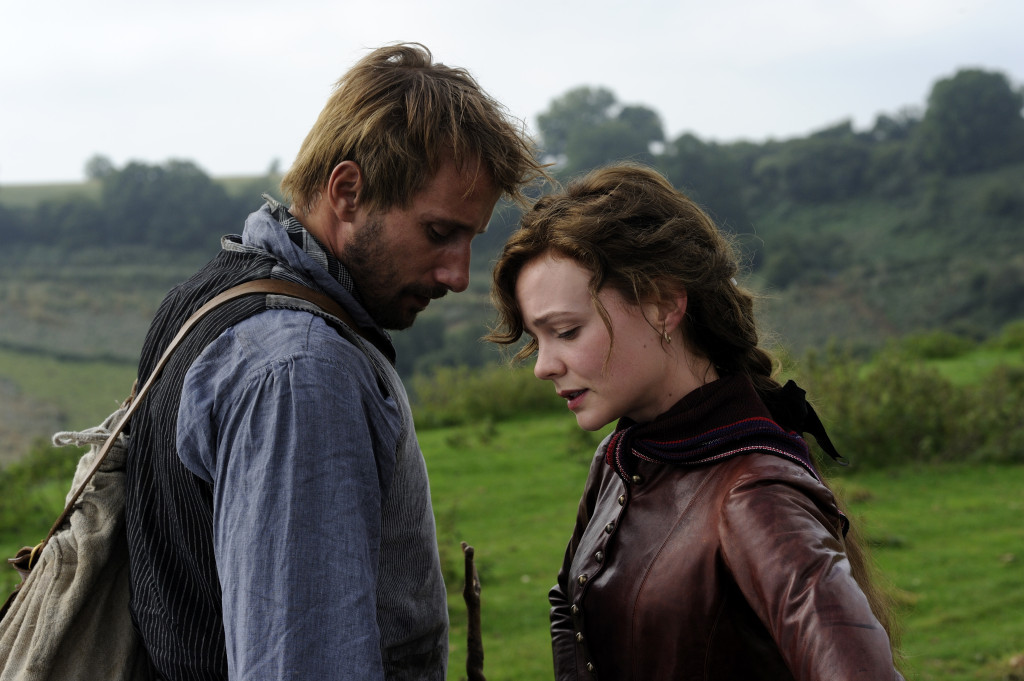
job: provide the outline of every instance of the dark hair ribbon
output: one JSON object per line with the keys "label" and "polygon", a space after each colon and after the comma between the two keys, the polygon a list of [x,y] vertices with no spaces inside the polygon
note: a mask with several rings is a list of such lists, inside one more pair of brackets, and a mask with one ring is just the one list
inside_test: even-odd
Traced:
{"label": "dark hair ribbon", "polygon": [[786,429],[801,433],[812,434],[821,449],[840,465],[848,467],[849,461],[840,455],[831,441],[819,417],[811,405],[806,399],[806,392],[790,379],[786,384],[776,389],[758,393],[774,420]]}

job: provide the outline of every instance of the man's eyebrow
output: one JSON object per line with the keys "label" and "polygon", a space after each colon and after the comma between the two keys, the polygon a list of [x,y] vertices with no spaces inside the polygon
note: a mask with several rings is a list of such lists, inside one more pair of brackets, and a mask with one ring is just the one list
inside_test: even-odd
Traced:
{"label": "man's eyebrow", "polygon": [[456,219],[441,217],[436,217],[428,215],[424,217],[426,222],[445,227],[451,230],[455,230],[471,232],[475,234],[481,234],[485,233],[490,222],[490,219],[483,229],[478,230],[471,225]]}

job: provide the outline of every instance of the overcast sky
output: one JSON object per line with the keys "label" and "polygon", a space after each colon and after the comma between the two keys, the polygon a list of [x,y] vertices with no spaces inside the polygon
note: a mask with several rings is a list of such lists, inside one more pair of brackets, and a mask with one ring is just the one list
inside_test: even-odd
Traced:
{"label": "overcast sky", "polygon": [[707,141],[786,139],[850,118],[857,129],[869,128],[879,113],[893,114],[908,106],[922,108],[934,82],[968,66],[1001,71],[1018,87],[1024,79],[1024,0],[645,0],[519,0],[500,3],[481,0],[293,0],[288,2],[257,0],[50,0],[43,2],[0,0],[5,23],[0,46],[0,185],[81,180],[86,159],[99,153],[120,167],[132,159],[154,164],[172,158],[192,160],[213,176],[261,174],[276,160],[287,168],[338,77],[369,48],[400,40],[426,43],[439,61],[468,68],[485,88],[534,131],[537,115],[556,97],[577,85],[607,86],[623,104],[643,104],[659,112],[670,139],[688,131]]}

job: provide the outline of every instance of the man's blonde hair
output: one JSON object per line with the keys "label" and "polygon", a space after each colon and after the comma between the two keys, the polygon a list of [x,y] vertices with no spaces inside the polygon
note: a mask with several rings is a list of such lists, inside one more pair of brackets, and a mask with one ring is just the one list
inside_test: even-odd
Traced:
{"label": "man's blonde hair", "polygon": [[546,175],[522,123],[510,117],[502,105],[486,94],[466,70],[432,62],[431,53],[423,44],[394,44],[372,51],[341,78],[301,147],[296,160],[281,182],[282,191],[301,212],[310,212],[322,193],[334,167],[343,160],[355,161],[365,176],[359,201],[370,211],[407,206],[413,195],[427,184],[444,161],[451,157],[462,170],[472,163],[476,174],[484,170],[499,191],[517,203],[525,203],[524,186]]}

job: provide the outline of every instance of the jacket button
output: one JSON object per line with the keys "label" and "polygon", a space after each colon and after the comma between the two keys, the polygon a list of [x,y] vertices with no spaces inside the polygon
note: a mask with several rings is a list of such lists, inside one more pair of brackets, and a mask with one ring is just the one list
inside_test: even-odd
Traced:
{"label": "jacket button", "polygon": [[587,582],[588,578],[586,574],[580,574],[578,578],[578,582],[581,586]]}
{"label": "jacket button", "polygon": [[573,604],[571,607],[571,614],[575,616],[579,614],[579,608],[577,605]]}
{"label": "jacket button", "polygon": [[638,474],[634,474],[632,477],[632,481],[633,483],[638,485],[642,484],[644,480],[642,476]]}
{"label": "jacket button", "polygon": [[625,504],[626,500],[626,495],[623,494],[618,497],[618,502],[620,506]]}
{"label": "jacket button", "polygon": [[584,640],[584,638],[582,632],[577,632],[575,636],[576,642],[582,644]]}
{"label": "jacket button", "polygon": [[609,534],[614,530],[614,522],[610,522],[605,526],[604,531]]}
{"label": "jacket button", "polygon": [[594,554],[594,558],[598,563],[602,563],[604,556],[602,552],[598,551]]}
{"label": "jacket button", "polygon": [[593,673],[594,671],[594,666],[591,662],[587,662],[586,667],[587,671]]}

